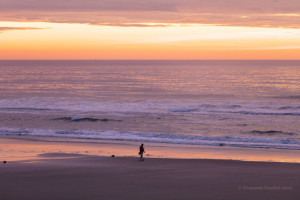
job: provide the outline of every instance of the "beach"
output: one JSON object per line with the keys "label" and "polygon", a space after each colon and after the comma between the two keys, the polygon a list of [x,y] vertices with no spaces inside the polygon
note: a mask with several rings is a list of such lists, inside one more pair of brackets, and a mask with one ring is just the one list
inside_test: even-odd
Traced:
{"label": "beach", "polygon": [[[49,141],[36,138],[18,138],[10,136],[1,136],[0,141],[1,146],[0,151],[1,162],[0,167],[0,185],[1,199],[6,200],[20,199],[24,200],[55,199],[70,199],[74,200],[95,199],[183,199],[226,199],[230,200],[239,199],[282,199],[297,200],[300,195],[300,180],[299,173],[300,163],[247,161],[222,159],[187,159],[165,158],[155,158],[155,151],[163,151],[169,149],[153,145],[146,145],[146,152],[145,161],[139,161],[136,144],[113,143],[105,142],[93,144],[81,141]],[[101,152],[96,156],[96,151]],[[204,155],[206,150],[202,149]],[[2,160],[8,162],[3,164]],[[171,149],[169,152],[175,151]]]}
{"label": "beach", "polygon": [[90,156],[76,154],[49,153],[38,155],[35,160],[13,161],[0,165],[0,185],[1,199],[6,200],[20,199],[24,200],[53,199],[79,200],[88,199],[143,199],[147,200],[158,199],[226,199],[230,200],[239,199],[270,199],[274,200],[285,199],[293,200],[299,199],[300,193],[299,187],[300,183],[299,171],[300,164],[267,162],[252,162],[225,160],[199,159],[170,159],[146,158],[144,162],[139,161],[137,157],[112,157]]}

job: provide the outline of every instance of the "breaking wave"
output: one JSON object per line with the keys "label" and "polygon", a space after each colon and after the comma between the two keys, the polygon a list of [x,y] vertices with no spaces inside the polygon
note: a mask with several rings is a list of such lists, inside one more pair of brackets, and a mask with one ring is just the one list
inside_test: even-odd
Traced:
{"label": "breaking wave", "polygon": [[[193,135],[186,135],[158,133],[144,132],[123,131],[101,130],[98,131],[94,130],[78,130],[74,131],[54,130],[42,130],[38,129],[32,130],[0,129],[0,135],[21,135],[40,136],[53,137],[70,138],[83,139],[106,140],[130,141],[159,143],[182,144],[198,145],[221,146],[241,147],[252,148],[264,148],[281,149],[300,150],[300,140],[296,138],[286,138],[270,137],[248,136],[215,136]],[[264,133],[271,134],[283,134],[279,131],[268,131]],[[260,133],[256,131],[258,134]]]}

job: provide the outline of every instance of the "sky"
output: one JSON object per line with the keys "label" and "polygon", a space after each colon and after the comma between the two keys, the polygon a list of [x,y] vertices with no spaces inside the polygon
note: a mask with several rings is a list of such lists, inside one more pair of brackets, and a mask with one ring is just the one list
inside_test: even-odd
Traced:
{"label": "sky", "polygon": [[175,0],[27,0],[0,0],[0,59],[150,59],[214,59],[219,60],[230,59],[272,59],[289,60],[300,59],[300,0]]}

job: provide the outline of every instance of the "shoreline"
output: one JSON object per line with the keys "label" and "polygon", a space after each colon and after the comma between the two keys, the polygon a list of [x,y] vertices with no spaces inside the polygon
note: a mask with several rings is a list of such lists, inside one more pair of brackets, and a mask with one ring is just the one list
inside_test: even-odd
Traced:
{"label": "shoreline", "polygon": [[[114,154],[117,157],[138,157],[138,149],[140,142],[105,140],[94,140],[78,139],[60,138],[36,136],[22,136],[0,135],[0,155],[3,160],[19,161],[24,158],[35,159],[39,154],[54,153],[79,154],[89,156],[100,156],[109,157]],[[300,163],[299,154],[297,150],[258,149],[253,149],[237,147],[220,146],[207,146],[185,145],[181,145],[158,143],[145,143],[146,152],[145,157],[148,158],[179,159],[185,160],[187,159],[202,160],[224,160],[247,161],[273,163]]]}

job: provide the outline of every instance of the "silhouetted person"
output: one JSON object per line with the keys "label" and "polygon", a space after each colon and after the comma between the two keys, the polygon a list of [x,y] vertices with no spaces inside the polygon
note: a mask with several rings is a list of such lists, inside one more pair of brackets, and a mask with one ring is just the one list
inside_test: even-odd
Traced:
{"label": "silhouetted person", "polygon": [[141,144],[139,153],[140,155],[140,161],[144,161],[143,157],[143,153],[145,153],[144,146],[143,148],[143,144]]}

